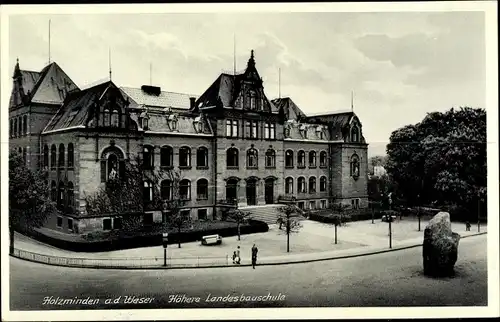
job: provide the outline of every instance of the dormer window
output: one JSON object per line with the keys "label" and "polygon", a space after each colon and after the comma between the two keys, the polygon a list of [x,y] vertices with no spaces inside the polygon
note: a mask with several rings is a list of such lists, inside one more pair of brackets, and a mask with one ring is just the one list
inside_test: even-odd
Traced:
{"label": "dormer window", "polygon": [[202,133],[204,130],[204,126],[203,121],[201,117],[202,116],[199,116],[195,118],[194,123],[195,128],[198,133]]}
{"label": "dormer window", "polygon": [[317,126],[316,129],[316,135],[317,135],[319,139],[323,139],[323,128],[321,126]]}
{"label": "dormer window", "polygon": [[307,137],[307,126],[305,124],[301,124],[299,128],[299,130],[304,139],[308,138]]}
{"label": "dormer window", "polygon": [[359,137],[360,137],[359,133],[359,129],[355,124],[351,129],[351,142],[359,142]]}
{"label": "dormer window", "polygon": [[291,133],[291,126],[289,125],[288,124],[285,128],[285,137],[289,138]]}
{"label": "dormer window", "polygon": [[148,125],[149,118],[149,114],[148,116],[147,112],[142,112],[139,117],[139,123],[140,127],[144,130],[148,130],[149,124]]}
{"label": "dormer window", "polygon": [[175,131],[177,130],[178,120],[176,115],[174,114],[172,114],[168,116],[168,120],[169,126],[171,131]]}

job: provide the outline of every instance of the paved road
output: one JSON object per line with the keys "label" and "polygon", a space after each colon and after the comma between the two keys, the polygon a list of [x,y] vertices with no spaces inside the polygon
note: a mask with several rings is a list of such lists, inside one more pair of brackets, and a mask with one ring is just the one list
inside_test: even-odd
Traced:
{"label": "paved road", "polygon": [[[76,309],[198,307],[283,307],[306,306],[340,307],[355,306],[462,306],[487,305],[487,282],[486,235],[461,239],[455,278],[432,279],[422,275],[421,247],[399,251],[357,258],[278,266],[261,266],[254,270],[249,267],[172,270],[96,270],[46,266],[12,258],[10,264],[10,296],[11,310]],[[42,304],[44,297],[50,297],[56,303],[58,299],[99,299],[92,305],[82,304]],[[124,303],[125,296],[133,296],[150,299],[151,303]],[[261,301],[255,296],[266,296],[269,292],[276,300]],[[168,302],[172,295],[179,295],[179,303]],[[113,300],[119,297],[118,304],[105,304],[106,299]],[[227,295],[237,298],[239,302],[227,302]],[[185,303],[187,300],[196,301],[197,296],[200,302]],[[220,296],[217,302],[206,301]]]}

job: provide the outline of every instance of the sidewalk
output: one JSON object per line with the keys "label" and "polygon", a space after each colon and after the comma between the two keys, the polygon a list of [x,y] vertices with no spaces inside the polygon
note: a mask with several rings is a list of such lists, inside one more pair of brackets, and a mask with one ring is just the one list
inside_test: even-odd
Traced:
{"label": "sidewalk", "polygon": [[[15,256],[21,258],[37,262],[54,265],[75,267],[98,268],[137,269],[172,269],[247,266],[251,266],[251,260],[243,258],[240,265],[233,265],[231,259],[226,257],[209,257],[171,258],[167,257],[167,267],[163,267],[163,259],[162,255],[154,257],[120,258],[89,256],[87,255],[97,255],[90,253],[75,253],[58,249],[18,234]],[[273,256],[258,257],[258,265],[280,265],[338,259],[370,255],[422,246],[423,237],[419,237],[400,241],[390,249],[387,241],[387,246],[377,245],[310,253],[289,253]],[[478,233],[473,231],[462,234],[462,238],[486,234],[486,231]]]}

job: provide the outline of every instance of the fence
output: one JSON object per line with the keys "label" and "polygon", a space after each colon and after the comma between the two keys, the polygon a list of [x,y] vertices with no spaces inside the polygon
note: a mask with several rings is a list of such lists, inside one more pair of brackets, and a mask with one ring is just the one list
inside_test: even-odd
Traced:
{"label": "fence", "polygon": [[[99,268],[159,268],[164,267],[164,256],[150,257],[122,258],[82,258],[64,257],[40,254],[23,250],[14,249],[13,257],[29,260],[35,262],[53,265],[72,267]],[[227,255],[224,257],[180,257],[172,258],[167,255],[167,268],[177,268],[182,267],[186,268],[193,267],[228,266],[233,266],[232,259]]]}

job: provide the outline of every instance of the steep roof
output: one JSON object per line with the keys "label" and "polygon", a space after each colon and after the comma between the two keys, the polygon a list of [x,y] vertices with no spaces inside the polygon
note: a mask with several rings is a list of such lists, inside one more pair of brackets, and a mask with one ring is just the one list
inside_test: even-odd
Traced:
{"label": "steep roof", "polygon": [[303,117],[305,116],[305,114],[291,99],[287,97],[288,98],[283,98],[273,99],[271,102],[275,105],[277,109],[283,108],[285,115],[286,119],[291,120],[298,120]]}
{"label": "steep roof", "polygon": [[63,105],[52,119],[44,130],[44,132],[56,130],[81,125],[85,125],[92,104],[99,99],[110,86],[116,86],[110,81],[109,81],[81,91],[75,92],[69,94]]}
{"label": "steep roof", "polygon": [[222,73],[206,91],[200,96],[196,102],[196,108],[202,108],[214,106],[218,103],[219,99],[224,107],[231,106],[236,98],[237,93],[236,92],[235,83],[239,83],[242,78],[243,74],[233,75]]}
{"label": "steep roof", "polygon": [[[56,62],[52,62],[39,72],[33,71],[21,70],[17,62],[14,73],[14,84],[11,95],[10,102],[10,107],[16,106],[22,102],[29,103],[31,102],[58,105],[62,103],[68,92],[79,90],[78,87],[60,67]],[[19,85],[18,81],[19,77],[21,81]],[[21,85],[22,89],[18,86]]]}
{"label": "steep roof", "polygon": [[195,98],[198,96],[181,93],[172,92],[164,91],[160,91],[159,95],[157,95],[145,92],[142,88],[125,87],[121,87],[120,90],[130,99],[131,107],[134,107],[134,105],[145,105],[151,107],[162,107],[167,108],[169,107],[181,109],[190,109],[190,96]]}

